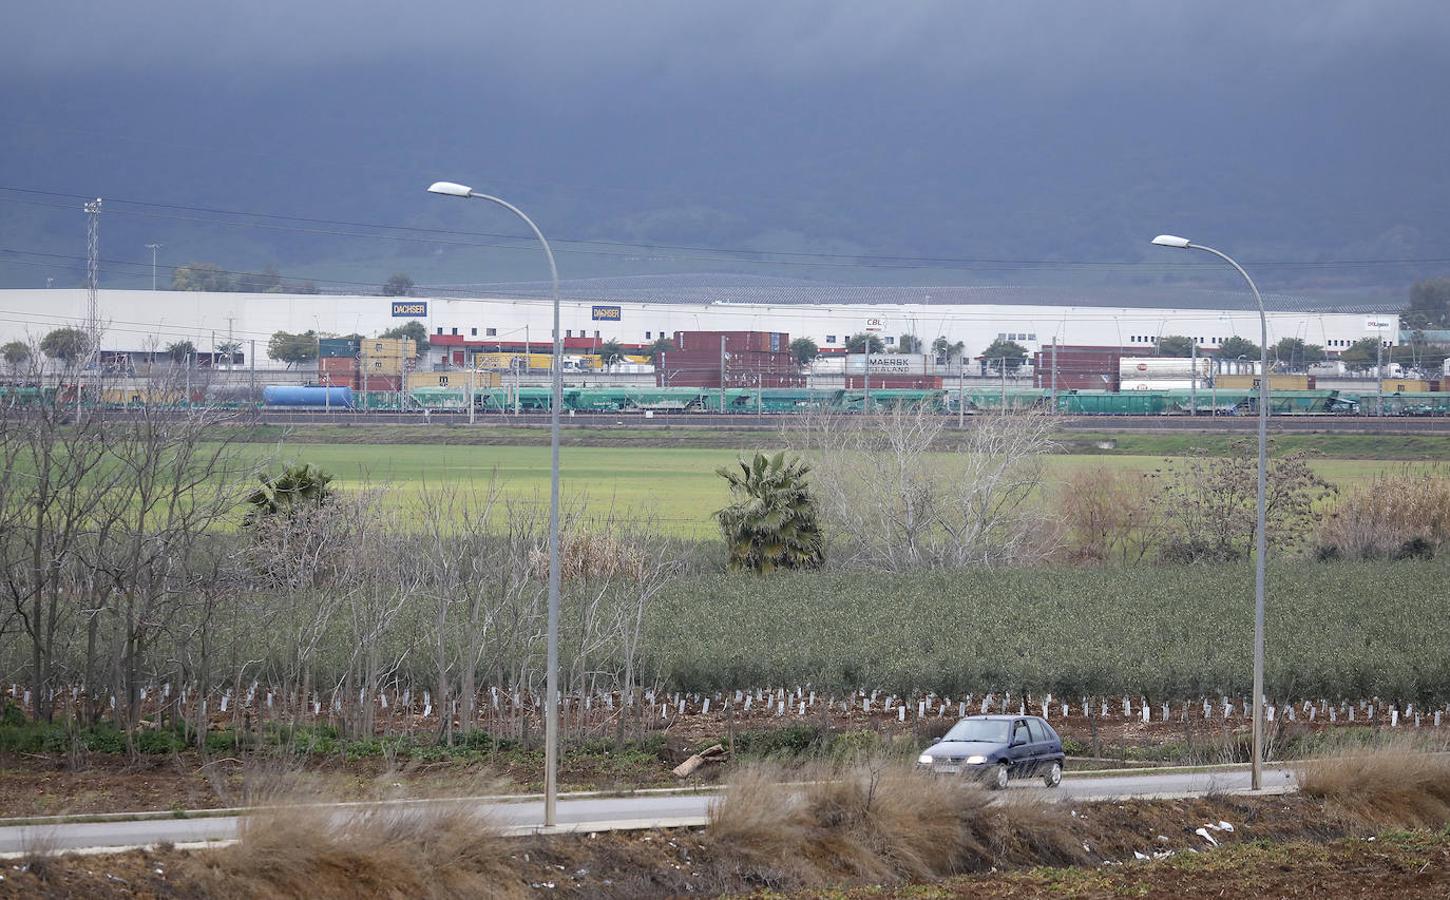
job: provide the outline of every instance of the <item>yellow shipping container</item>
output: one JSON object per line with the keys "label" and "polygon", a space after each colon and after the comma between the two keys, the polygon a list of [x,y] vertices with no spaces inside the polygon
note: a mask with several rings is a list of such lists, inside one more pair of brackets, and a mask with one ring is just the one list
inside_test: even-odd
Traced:
{"label": "yellow shipping container", "polygon": [[[1300,375],[1277,374],[1270,376],[1269,390],[1297,391],[1310,389],[1310,376]],[[1250,390],[1258,387],[1259,375],[1233,375],[1225,374],[1217,376],[1215,383],[1218,388],[1228,390]]]}
{"label": "yellow shipping container", "polygon": [[105,388],[101,395],[102,402],[109,405],[125,405],[129,406],[146,405],[177,405],[185,398],[181,390],[165,390],[148,387],[138,388]]}
{"label": "yellow shipping container", "polygon": [[410,339],[389,339],[379,338],[365,340],[360,343],[360,355],[370,357],[416,357],[416,343]]}
{"label": "yellow shipping container", "polygon": [[1382,393],[1422,393],[1434,391],[1437,386],[1436,383],[1424,380],[1408,379],[1383,379],[1381,385]]}
{"label": "yellow shipping container", "polygon": [[[407,376],[407,389],[424,388],[462,388],[467,389],[470,384],[470,373],[465,369],[454,369],[443,371],[413,372]],[[472,375],[472,386],[476,389],[480,389],[500,386],[501,378],[497,373],[474,371]]]}
{"label": "yellow shipping container", "polygon": [[651,364],[651,357],[643,355],[626,355],[623,361],[630,363],[641,364]]}
{"label": "yellow shipping container", "polygon": [[533,370],[550,370],[552,357],[548,354],[500,353],[476,353],[473,358],[475,368],[483,369],[512,371],[518,368]]}
{"label": "yellow shipping container", "polygon": [[368,356],[360,359],[359,370],[365,374],[382,375],[401,375],[405,372],[407,360],[401,357],[389,357],[381,358]]}

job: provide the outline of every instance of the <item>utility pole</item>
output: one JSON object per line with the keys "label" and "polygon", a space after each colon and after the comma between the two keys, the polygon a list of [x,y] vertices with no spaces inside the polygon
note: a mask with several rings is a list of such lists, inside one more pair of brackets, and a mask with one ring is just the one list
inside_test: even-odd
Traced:
{"label": "utility pole", "polygon": [[255,339],[251,339],[249,353],[249,366],[250,370],[249,379],[249,394],[255,403],[256,395],[256,343]]}
{"label": "utility pole", "polygon": [[1001,380],[1001,409],[1005,412],[1007,408],[1006,390],[1006,357],[1002,357],[999,361]]}
{"label": "utility pole", "polygon": [[1215,358],[1212,363],[1211,378],[1210,384],[1211,392],[1211,406],[1210,415],[1216,417],[1218,414],[1216,394],[1217,392],[1217,376],[1219,372],[1219,361]]}
{"label": "utility pole", "polygon": [[99,311],[98,298],[99,276],[99,221],[103,199],[97,198],[86,203],[84,207],[87,217],[87,347],[82,359],[76,381],[77,416],[82,408],[83,382],[83,372],[99,352]]}
{"label": "utility pole", "polygon": [[726,407],[725,392],[726,380],[726,337],[722,334],[720,342],[720,380],[719,403],[719,412],[723,414]]}
{"label": "utility pole", "polygon": [[157,283],[157,251],[165,244],[157,243],[149,243],[144,246],[151,250],[152,256],[152,291],[158,290]]}
{"label": "utility pole", "polygon": [[1193,337],[1191,345],[1190,402],[1190,416],[1196,417],[1197,413],[1196,400],[1196,393],[1198,374],[1196,362],[1197,358],[1197,339]]}
{"label": "utility pole", "polygon": [[965,423],[965,405],[964,398],[965,376],[964,368],[965,364],[965,356],[964,351],[958,357],[958,423],[959,429],[963,428]]}
{"label": "utility pole", "polygon": [[871,338],[872,334],[868,332],[864,334],[863,361],[863,383],[864,387],[863,414],[869,413],[871,408],[869,376],[870,372]]}
{"label": "utility pole", "polygon": [[1053,337],[1051,356],[1051,397],[1052,401],[1051,406],[1054,413],[1058,412],[1058,384],[1057,380],[1058,370],[1057,359],[1058,339],[1055,333]]}
{"label": "utility pole", "polygon": [[1383,396],[1384,372],[1383,367],[1383,338],[1381,332],[1377,332],[1376,380],[1377,417],[1383,417],[1384,413]]}

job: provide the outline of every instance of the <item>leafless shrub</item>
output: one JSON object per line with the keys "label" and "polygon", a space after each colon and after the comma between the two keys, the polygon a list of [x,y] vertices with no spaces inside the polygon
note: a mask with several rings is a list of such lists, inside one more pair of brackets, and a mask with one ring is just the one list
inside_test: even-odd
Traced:
{"label": "leafless shrub", "polygon": [[1301,765],[1298,775],[1301,791],[1309,796],[1325,800],[1352,818],[1377,827],[1441,827],[1450,822],[1450,754],[1425,752],[1408,742],[1401,741],[1380,748],[1355,750],[1309,761]]}
{"label": "leafless shrub", "polygon": [[[1244,559],[1250,554],[1257,530],[1256,513],[1257,458],[1238,441],[1228,455],[1215,457],[1198,452],[1168,464],[1159,475],[1162,484],[1156,495],[1158,521],[1162,522],[1162,554],[1169,560],[1183,562],[1223,562]],[[1273,551],[1294,551],[1311,535],[1314,505],[1334,492],[1332,486],[1311,469],[1307,453],[1296,451],[1274,458],[1269,461],[1266,488],[1266,540]]]}
{"label": "leafless shrub", "polygon": [[777,773],[766,767],[745,768],[733,778],[721,800],[711,809],[708,833],[721,862],[768,885],[786,887],[840,883],[895,883],[981,870],[1004,863],[1031,860],[1079,861],[1084,857],[1059,809],[1029,801],[994,803],[983,788],[967,781],[937,779],[896,762],[874,761],[811,777],[799,786],[781,784]]}
{"label": "leafless shrub", "polygon": [[1135,472],[1127,472],[1105,466],[1071,470],[1054,492],[1054,505],[1062,520],[1067,553],[1073,561],[1131,563],[1140,562],[1153,547],[1154,529],[1159,511],[1153,502],[1156,486],[1148,476]]}
{"label": "leafless shrub", "polygon": [[[563,536],[560,551],[560,572],[562,581],[620,577],[638,581],[648,566],[648,559],[643,549],[612,534],[589,530],[577,530]],[[531,562],[536,578],[546,580],[548,573],[548,560],[547,547],[531,552]]]}
{"label": "leafless shrub", "polygon": [[1044,455],[1052,450],[1053,417],[1028,411],[977,415],[953,451],[934,450],[948,419],[925,407],[897,406],[877,416],[849,416],[824,410],[807,415],[786,436],[793,449],[812,460],[812,484],[831,545],[830,557],[851,566],[895,571],[1025,562],[1028,554],[1040,553],[1042,515],[1032,500],[1042,481]]}
{"label": "leafless shrub", "polygon": [[1317,555],[1323,558],[1339,558],[1355,560],[1400,558],[1435,555],[1450,542],[1450,478],[1433,470],[1407,470],[1396,474],[1381,473],[1351,489],[1331,513],[1320,522],[1315,543]]}

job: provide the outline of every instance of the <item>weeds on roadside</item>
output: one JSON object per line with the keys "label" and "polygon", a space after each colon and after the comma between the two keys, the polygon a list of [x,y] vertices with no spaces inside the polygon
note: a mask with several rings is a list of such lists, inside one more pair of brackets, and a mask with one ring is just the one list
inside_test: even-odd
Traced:
{"label": "weeds on roadside", "polygon": [[1067,863],[1083,861],[1085,853],[1073,838],[1063,810],[1038,801],[1006,799],[997,802],[981,787],[965,780],[936,778],[895,760],[876,758],[833,769],[823,767],[786,786],[779,768],[766,764],[742,767],[731,779],[721,800],[711,810],[707,834],[721,863],[761,885],[784,888],[852,882],[889,884],[982,870],[1018,859]]}
{"label": "weeds on roadside", "polygon": [[1298,775],[1301,791],[1308,796],[1324,800],[1351,818],[1375,826],[1438,828],[1450,825],[1450,755],[1428,752],[1413,741],[1402,739],[1377,748],[1353,749],[1305,762],[1300,766]]}

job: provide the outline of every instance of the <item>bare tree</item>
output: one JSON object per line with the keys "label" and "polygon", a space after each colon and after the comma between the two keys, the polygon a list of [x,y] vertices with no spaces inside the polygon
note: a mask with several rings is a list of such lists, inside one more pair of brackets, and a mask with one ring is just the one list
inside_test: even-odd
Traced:
{"label": "bare tree", "polygon": [[793,448],[809,456],[813,464],[813,484],[832,545],[830,557],[847,565],[896,571],[925,567],[948,567],[972,564],[997,565],[1040,554],[1041,515],[1030,503],[1042,482],[1042,457],[1052,449],[1053,417],[1041,412],[1014,412],[977,415],[955,446],[947,446],[944,416],[926,406],[897,405],[876,416],[848,416],[829,411],[812,412],[786,434]]}

